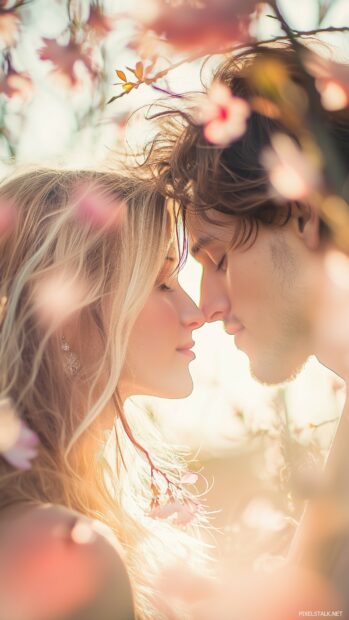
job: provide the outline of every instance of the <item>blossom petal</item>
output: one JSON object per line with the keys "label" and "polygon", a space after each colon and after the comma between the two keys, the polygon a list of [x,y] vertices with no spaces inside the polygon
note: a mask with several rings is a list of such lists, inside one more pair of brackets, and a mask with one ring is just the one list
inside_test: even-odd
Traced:
{"label": "blossom petal", "polygon": [[20,430],[18,438],[11,448],[8,449],[1,452],[2,456],[12,465],[17,468],[23,470],[28,470],[31,466],[31,460],[37,456],[37,447],[39,444],[39,440],[36,434],[21,420],[20,425]]}

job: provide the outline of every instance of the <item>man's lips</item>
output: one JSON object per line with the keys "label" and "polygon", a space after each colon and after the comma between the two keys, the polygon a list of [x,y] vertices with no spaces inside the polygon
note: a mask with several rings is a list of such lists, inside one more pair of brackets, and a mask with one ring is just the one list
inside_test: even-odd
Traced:
{"label": "man's lips", "polygon": [[234,336],[240,332],[245,329],[243,324],[241,323],[228,323],[230,324],[225,324],[224,328],[226,332],[227,333]]}

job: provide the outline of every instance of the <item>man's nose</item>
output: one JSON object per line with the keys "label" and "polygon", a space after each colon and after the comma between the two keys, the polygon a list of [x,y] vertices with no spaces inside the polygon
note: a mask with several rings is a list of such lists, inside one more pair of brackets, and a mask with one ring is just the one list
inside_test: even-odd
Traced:
{"label": "man's nose", "polygon": [[222,320],[228,316],[230,309],[230,302],[224,286],[216,286],[211,280],[202,281],[200,297],[200,308],[207,322],[212,322]]}

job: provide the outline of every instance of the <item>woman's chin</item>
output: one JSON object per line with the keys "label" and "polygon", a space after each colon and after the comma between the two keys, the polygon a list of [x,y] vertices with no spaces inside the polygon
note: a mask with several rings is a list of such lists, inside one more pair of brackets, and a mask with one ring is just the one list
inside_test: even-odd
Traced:
{"label": "woman's chin", "polygon": [[159,390],[154,390],[152,395],[162,398],[171,399],[182,399],[188,397],[192,393],[193,389],[193,383],[191,375],[188,372],[188,375],[184,377],[178,377],[178,380],[174,381],[172,376],[170,381],[166,386],[166,384],[161,387],[159,385]]}
{"label": "woman's chin", "polygon": [[189,372],[184,375],[178,376],[175,381],[172,374],[168,381],[163,381],[154,385],[149,384],[140,386],[132,385],[125,396],[125,399],[134,396],[151,396],[168,399],[182,399],[187,397],[193,392],[193,381]]}
{"label": "woman's chin", "polygon": [[167,395],[167,398],[177,399],[186,398],[192,393],[193,389],[193,383],[192,378],[190,374],[187,375],[189,376],[184,379],[186,380],[179,380],[177,384],[173,387],[172,394]]}

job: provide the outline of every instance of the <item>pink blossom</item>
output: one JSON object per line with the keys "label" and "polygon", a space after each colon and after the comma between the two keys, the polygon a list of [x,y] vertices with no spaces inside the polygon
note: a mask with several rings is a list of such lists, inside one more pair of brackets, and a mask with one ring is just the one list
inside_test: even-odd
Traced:
{"label": "pink blossom", "polygon": [[166,38],[173,45],[185,48],[199,46],[208,50],[219,47],[228,42],[248,40],[248,25],[251,14],[257,4],[257,0],[205,0],[197,4],[179,3],[165,3],[160,0],[147,1],[142,9],[141,18],[149,29]]}
{"label": "pink blossom", "polygon": [[41,324],[48,327],[56,327],[63,324],[67,320],[82,306],[86,293],[86,284],[82,277],[78,277],[74,270],[59,270],[57,269],[50,274],[42,277],[36,284],[34,301],[36,313]]}
{"label": "pink blossom", "polygon": [[27,99],[31,95],[32,91],[32,80],[28,75],[24,73],[20,73],[11,68],[10,68],[6,75],[3,75],[0,79],[0,92],[9,98],[18,97],[22,99]]}
{"label": "pink blossom", "polygon": [[306,65],[310,73],[314,76],[316,87],[320,94],[323,107],[330,111],[334,111],[343,109],[349,105],[349,69],[347,65],[335,62],[321,57],[314,54],[309,54],[306,60]]}
{"label": "pink blossom", "polygon": [[76,63],[79,61],[83,63],[91,75],[94,73],[92,65],[91,50],[71,40],[67,45],[61,45],[56,42],[56,40],[43,38],[44,46],[39,51],[40,60],[50,60],[55,66],[54,72],[66,82],[68,86],[73,87],[80,83],[76,73]]}
{"label": "pink blossom", "polygon": [[310,193],[318,188],[321,182],[320,170],[317,164],[308,156],[304,152],[295,141],[285,134],[278,133],[273,135],[271,142],[271,147],[264,148],[261,158],[262,163],[268,173],[270,182],[275,191],[283,197],[289,200],[301,200],[307,197]]}
{"label": "pink blossom", "polygon": [[171,522],[175,525],[184,526],[191,522],[197,513],[199,508],[197,504],[191,500],[187,499],[180,500],[178,499],[170,498],[164,505],[155,505],[147,515],[154,519],[171,519]]}
{"label": "pink blossom", "polygon": [[169,52],[170,47],[169,43],[155,35],[154,32],[148,31],[140,31],[127,43],[126,48],[137,51],[137,55],[145,62],[149,62],[144,72],[146,76],[149,76],[155,65],[157,60],[166,56]]}
{"label": "pink blossom", "polygon": [[12,201],[1,199],[0,204],[0,235],[8,233],[14,228],[16,222],[17,214],[16,205]]}
{"label": "pink blossom", "polygon": [[183,484],[196,484],[199,478],[198,474],[197,473],[188,471],[181,477],[180,483]]}
{"label": "pink blossom", "polygon": [[102,12],[101,8],[97,5],[93,5],[95,6],[91,6],[90,11],[89,17],[86,24],[93,33],[97,39],[103,39],[114,29],[115,25],[115,17],[106,15]]}
{"label": "pink blossom", "polygon": [[4,47],[11,47],[15,44],[20,22],[18,15],[15,12],[9,11],[0,14],[0,40]]}
{"label": "pink blossom", "polygon": [[225,146],[231,142],[240,138],[246,130],[248,118],[250,114],[250,108],[247,102],[241,98],[233,96],[229,88],[224,84],[216,81],[212,85],[207,94],[203,96],[194,112],[197,122],[204,124],[204,134],[207,140],[214,144]]}
{"label": "pink blossom", "polygon": [[77,185],[75,192],[74,205],[76,217],[80,222],[89,224],[94,228],[118,228],[122,223],[126,214],[127,206],[123,200],[108,196],[94,184],[90,183],[81,183]]}
{"label": "pink blossom", "polygon": [[37,448],[39,444],[39,440],[36,434],[21,420],[20,423],[19,433],[16,440],[11,447],[1,452],[1,455],[14,467],[23,470],[27,470],[31,468],[31,460],[35,458],[38,453]]}

